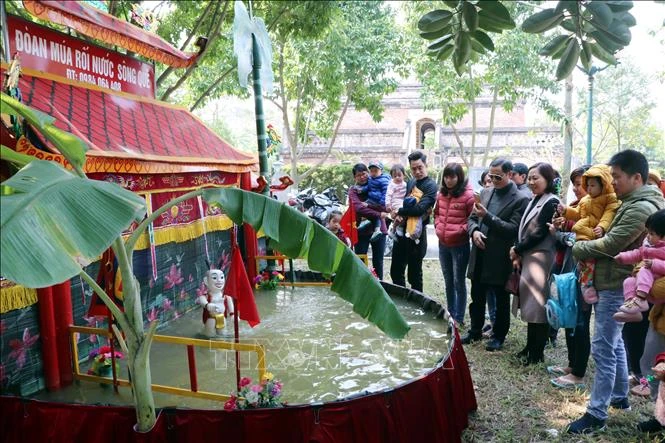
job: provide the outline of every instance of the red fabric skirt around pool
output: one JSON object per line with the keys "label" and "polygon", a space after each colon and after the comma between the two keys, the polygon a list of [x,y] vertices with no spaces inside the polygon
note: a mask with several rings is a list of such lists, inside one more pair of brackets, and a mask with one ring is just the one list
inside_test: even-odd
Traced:
{"label": "red fabric skirt around pool", "polygon": [[89,441],[97,443],[125,441],[148,442],[161,442],[204,441],[210,439],[249,443],[260,442],[360,442],[364,443],[407,442],[458,442],[468,423],[468,414],[478,408],[466,357],[457,331],[451,352],[443,364],[426,375],[386,392],[372,394],[348,400],[312,405],[292,406],[284,408],[234,411],[178,409],[161,409],[155,428],[148,434],[139,434],[132,431],[136,420],[134,408],[128,407],[81,405],[45,402],[6,396],[0,397],[0,442],[36,441],[54,443],[58,442]]}

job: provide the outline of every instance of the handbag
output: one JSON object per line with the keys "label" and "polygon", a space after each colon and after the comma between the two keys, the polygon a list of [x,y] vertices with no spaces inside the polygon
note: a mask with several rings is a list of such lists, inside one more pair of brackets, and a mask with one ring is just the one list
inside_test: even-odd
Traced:
{"label": "handbag", "polygon": [[504,289],[510,294],[519,295],[519,288],[521,273],[515,268],[506,281]]}

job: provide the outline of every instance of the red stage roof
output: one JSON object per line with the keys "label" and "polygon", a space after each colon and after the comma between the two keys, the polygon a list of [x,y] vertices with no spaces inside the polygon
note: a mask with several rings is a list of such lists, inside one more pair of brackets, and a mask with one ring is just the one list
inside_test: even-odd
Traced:
{"label": "red stage roof", "polygon": [[185,53],[175,48],[159,36],[79,1],[33,0],[24,0],[23,5],[31,14],[40,19],[69,27],[82,34],[92,37],[110,44],[122,47],[156,61],[167,64],[176,68],[184,68],[193,64],[200,54],[194,53]]}
{"label": "red stage roof", "polygon": [[237,150],[213,132],[186,109],[155,100],[122,93],[116,93],[93,86],[85,86],[81,83],[62,79],[54,80],[43,74],[38,77],[35,72],[24,68],[20,83],[24,103],[53,116],[56,120],[55,126],[79,136],[90,144],[89,156],[97,156],[174,163],[221,165],[220,170],[249,171],[257,162],[256,157]]}

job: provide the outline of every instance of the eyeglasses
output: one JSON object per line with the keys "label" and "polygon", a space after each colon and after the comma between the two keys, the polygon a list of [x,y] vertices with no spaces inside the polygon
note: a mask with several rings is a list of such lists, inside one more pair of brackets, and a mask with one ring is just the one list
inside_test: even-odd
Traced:
{"label": "eyeglasses", "polygon": [[494,174],[488,174],[487,177],[494,181],[501,181],[505,176],[505,174],[500,175]]}

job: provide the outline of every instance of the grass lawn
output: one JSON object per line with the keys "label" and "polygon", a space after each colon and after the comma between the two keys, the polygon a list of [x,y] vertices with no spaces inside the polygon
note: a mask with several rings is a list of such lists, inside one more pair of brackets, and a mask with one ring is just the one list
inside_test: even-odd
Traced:
{"label": "grass lawn", "polygon": [[[639,422],[652,417],[654,404],[648,399],[630,396],[632,410],[628,412],[611,410],[606,430],[593,436],[570,436],[565,433],[566,424],[580,417],[585,411],[595,368],[591,359],[586,379],[587,391],[561,390],[550,385],[546,365],[567,365],[564,331],[560,331],[556,348],[547,347],[546,352],[546,363],[527,367],[520,366],[510,357],[524,347],[526,339],[526,323],[511,316],[511,328],[503,350],[493,353],[485,351],[483,341],[464,347],[469,362],[478,404],[477,412],[471,415],[469,426],[463,436],[464,441],[472,442],[509,441],[525,442],[548,441],[575,442],[618,442],[665,441],[665,436],[652,437],[638,432],[634,426]],[[424,264],[424,289],[426,294],[443,300],[445,306],[444,284],[438,260],[426,260]],[[384,277],[389,280],[390,259],[386,259]]]}

